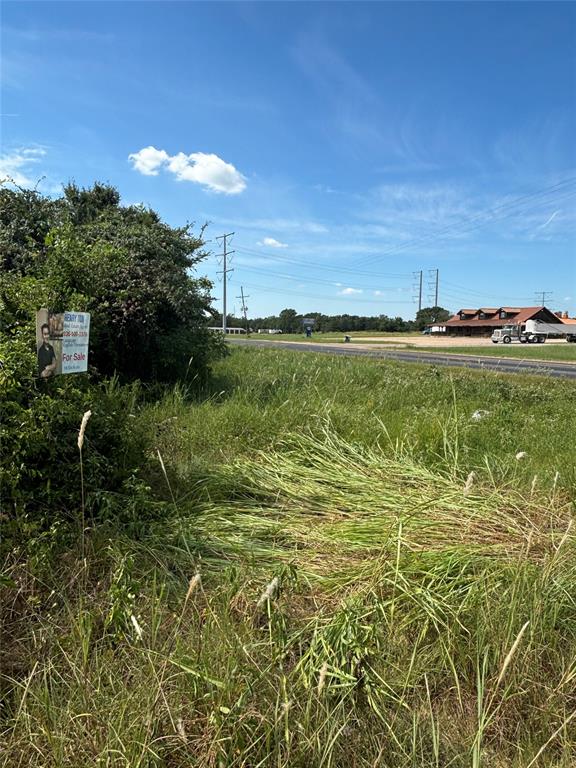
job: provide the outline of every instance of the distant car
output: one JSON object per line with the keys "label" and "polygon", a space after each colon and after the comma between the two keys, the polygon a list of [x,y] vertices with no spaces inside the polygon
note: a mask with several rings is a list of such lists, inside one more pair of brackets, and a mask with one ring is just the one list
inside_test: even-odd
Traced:
{"label": "distant car", "polygon": [[425,328],[421,333],[425,335],[428,335],[432,333],[432,329],[430,328]]}

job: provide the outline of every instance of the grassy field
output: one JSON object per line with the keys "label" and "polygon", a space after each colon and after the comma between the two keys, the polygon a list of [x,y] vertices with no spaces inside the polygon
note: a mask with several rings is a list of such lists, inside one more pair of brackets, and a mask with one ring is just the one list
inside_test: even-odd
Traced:
{"label": "grassy field", "polygon": [[317,343],[326,342],[339,343],[344,342],[345,335],[350,335],[355,342],[362,343],[374,343],[374,339],[386,341],[388,340],[408,343],[412,340],[421,336],[420,332],[391,333],[374,331],[343,332],[314,332],[312,337],[308,338],[302,333],[288,334],[251,334],[250,338],[262,341],[304,341],[308,343]]}
{"label": "grassy field", "polygon": [[144,478],[165,515],[141,527],[138,537],[103,525],[89,532],[86,558],[70,551],[50,563],[14,561],[7,576],[20,586],[9,615],[11,640],[4,720],[2,766],[141,766],[403,768],[569,768],[576,763],[576,545],[573,523],[576,498],[576,387],[568,382],[375,361],[239,348],[217,367],[212,384],[193,400],[179,389],[133,414],[149,435],[150,459]]}
{"label": "grassy field", "polygon": [[530,360],[548,360],[572,362],[576,363],[576,344],[563,343],[559,344],[548,344],[531,345],[523,344],[516,345],[492,344],[484,346],[464,347],[442,347],[434,348],[434,351],[439,351],[447,353],[486,356],[506,357]]}
{"label": "grassy field", "polygon": [[[367,332],[351,335],[352,344],[377,345],[384,343],[389,343],[399,348],[417,352],[437,352],[453,354],[464,354],[476,356],[485,356],[506,357],[530,360],[544,360],[576,362],[576,344],[561,343],[532,345],[524,344],[510,344],[510,345],[486,343],[478,346],[443,346],[441,338],[437,340],[437,345],[419,346],[413,340],[421,338],[421,334],[380,334]],[[267,335],[260,335],[254,334],[251,338],[260,341],[296,341],[310,344],[321,343],[344,344],[344,334],[325,333],[327,334],[316,334],[311,338],[307,338],[301,334]]]}

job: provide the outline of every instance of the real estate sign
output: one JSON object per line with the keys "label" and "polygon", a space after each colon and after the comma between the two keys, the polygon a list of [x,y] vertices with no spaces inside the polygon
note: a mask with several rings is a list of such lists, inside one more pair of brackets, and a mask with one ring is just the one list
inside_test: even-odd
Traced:
{"label": "real estate sign", "polygon": [[88,351],[90,320],[90,313],[83,313],[65,312],[64,316],[62,350],[62,374],[71,373],[86,372],[88,365]]}
{"label": "real estate sign", "polygon": [[90,313],[68,311],[61,313],[53,313],[45,309],[37,312],[36,321],[38,372],[39,378],[49,378],[56,375],[73,373],[86,372],[88,365],[88,351],[90,324]]}

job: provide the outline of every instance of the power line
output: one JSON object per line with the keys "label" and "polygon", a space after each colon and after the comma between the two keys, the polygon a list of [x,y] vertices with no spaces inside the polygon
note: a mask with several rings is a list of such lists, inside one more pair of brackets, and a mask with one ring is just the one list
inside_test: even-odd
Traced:
{"label": "power line", "polygon": [[297,266],[301,266],[309,268],[313,266],[319,267],[325,270],[340,272],[347,272],[356,275],[360,274],[369,276],[373,276],[397,279],[404,279],[410,277],[410,273],[391,273],[367,271],[338,266],[333,266],[326,264],[313,263],[310,259],[304,260],[293,257],[283,257],[278,254],[272,253],[268,251],[260,251],[237,245],[236,249],[238,253],[265,257],[272,260]]}
{"label": "power line", "polygon": [[[273,276],[288,280],[302,281],[303,279],[307,282],[312,282],[331,286],[340,287],[333,281],[307,275],[303,278],[303,275],[298,276],[290,275],[283,273],[274,272],[267,269],[259,269],[255,267],[249,267],[245,265],[242,265],[242,270],[245,271],[254,272],[258,274]],[[398,290],[403,290],[405,289],[391,288],[380,290],[389,290],[393,291]]]}
{"label": "power line", "polygon": [[[516,211],[512,210],[506,214],[507,209],[513,209],[527,200],[556,192],[561,196],[543,201],[545,204],[556,203],[576,194],[576,190],[562,189],[563,186],[574,183],[576,176],[563,181],[537,192],[516,199],[487,210],[478,213],[471,217],[461,219],[459,223],[453,225],[449,225],[426,236],[407,241],[380,255],[392,255],[398,251],[422,245],[438,239],[444,239],[452,234],[465,233],[473,231],[483,226],[493,220],[498,212],[504,212],[503,218],[507,218],[514,213],[522,213],[530,210],[530,206]],[[371,256],[366,259],[361,259],[356,263],[370,263],[374,260]],[[482,217],[488,217],[484,221]]]}
{"label": "power line", "polygon": [[[512,213],[521,213],[530,208],[515,210],[518,206],[539,198],[556,193],[555,202],[576,194],[576,190],[569,187],[576,181],[576,177],[571,177],[541,190],[521,196],[511,201],[506,202],[461,221],[458,226],[449,226],[422,238],[413,239],[368,258],[358,260],[356,264],[369,263],[388,255],[393,255],[407,249],[456,233],[463,227],[470,231],[485,225],[498,214],[504,213],[503,219]],[[410,273],[381,273],[328,265],[316,265],[323,269],[341,273],[352,273],[356,275],[379,276],[392,279],[404,279],[410,277]],[[283,263],[294,265],[311,266],[310,260],[302,261],[292,257],[285,258],[279,255],[243,247],[237,251],[250,255],[265,256],[270,259]],[[435,304],[437,304],[438,280],[436,280],[435,293]],[[306,278],[310,281],[320,282],[319,278]],[[539,204],[551,202],[553,200],[542,200]],[[476,293],[484,298],[486,294]]]}
{"label": "power line", "polygon": [[503,297],[508,301],[528,301],[532,300],[533,296],[521,296],[523,297],[516,296],[512,297],[508,295],[498,294],[488,294],[482,291],[478,291],[449,281],[443,280],[443,285],[444,285],[457,290],[460,294],[464,293],[480,297],[484,299],[494,299],[498,302]]}
{"label": "power line", "polygon": [[[549,194],[558,193],[560,197],[553,198],[549,201],[542,201],[547,203],[552,202],[556,203],[561,200],[576,194],[576,189],[568,188],[576,182],[576,177],[571,177],[562,181],[538,191],[521,196],[515,199],[478,213],[473,216],[462,219],[457,223],[443,228],[420,238],[415,238],[383,252],[378,255],[359,259],[355,263],[361,265],[372,264],[374,260],[383,256],[393,255],[401,251],[425,244],[438,239],[442,239],[460,231],[466,232],[473,231],[493,220],[496,215],[502,211],[506,214],[500,218],[506,218],[514,212],[514,208],[526,202]],[[520,213],[530,210],[529,207],[515,212]],[[474,226],[466,228],[470,223]],[[512,209],[509,213],[505,212]]]}
{"label": "power line", "polygon": [[[268,286],[251,283],[249,287],[259,289],[268,293],[283,295],[287,294],[301,297],[310,298],[319,301],[336,301],[340,302],[345,301],[347,297],[339,296],[318,296],[318,294],[312,294],[300,291],[296,291],[288,289],[278,289]],[[354,296],[352,301],[357,302],[371,304],[381,304],[384,297],[377,297],[373,299],[360,298]],[[412,304],[412,300],[397,300],[390,298],[386,301],[396,304]]]}

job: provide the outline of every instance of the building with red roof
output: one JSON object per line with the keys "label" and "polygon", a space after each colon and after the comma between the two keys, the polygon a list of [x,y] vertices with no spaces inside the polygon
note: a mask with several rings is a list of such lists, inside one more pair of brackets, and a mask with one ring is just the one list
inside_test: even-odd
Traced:
{"label": "building with red roof", "polygon": [[507,307],[493,308],[461,309],[449,320],[445,323],[446,333],[459,336],[490,336],[495,329],[510,325],[520,325],[529,320],[538,320],[548,323],[562,323],[568,321],[567,313],[557,312],[555,313],[543,306],[535,307]]}

